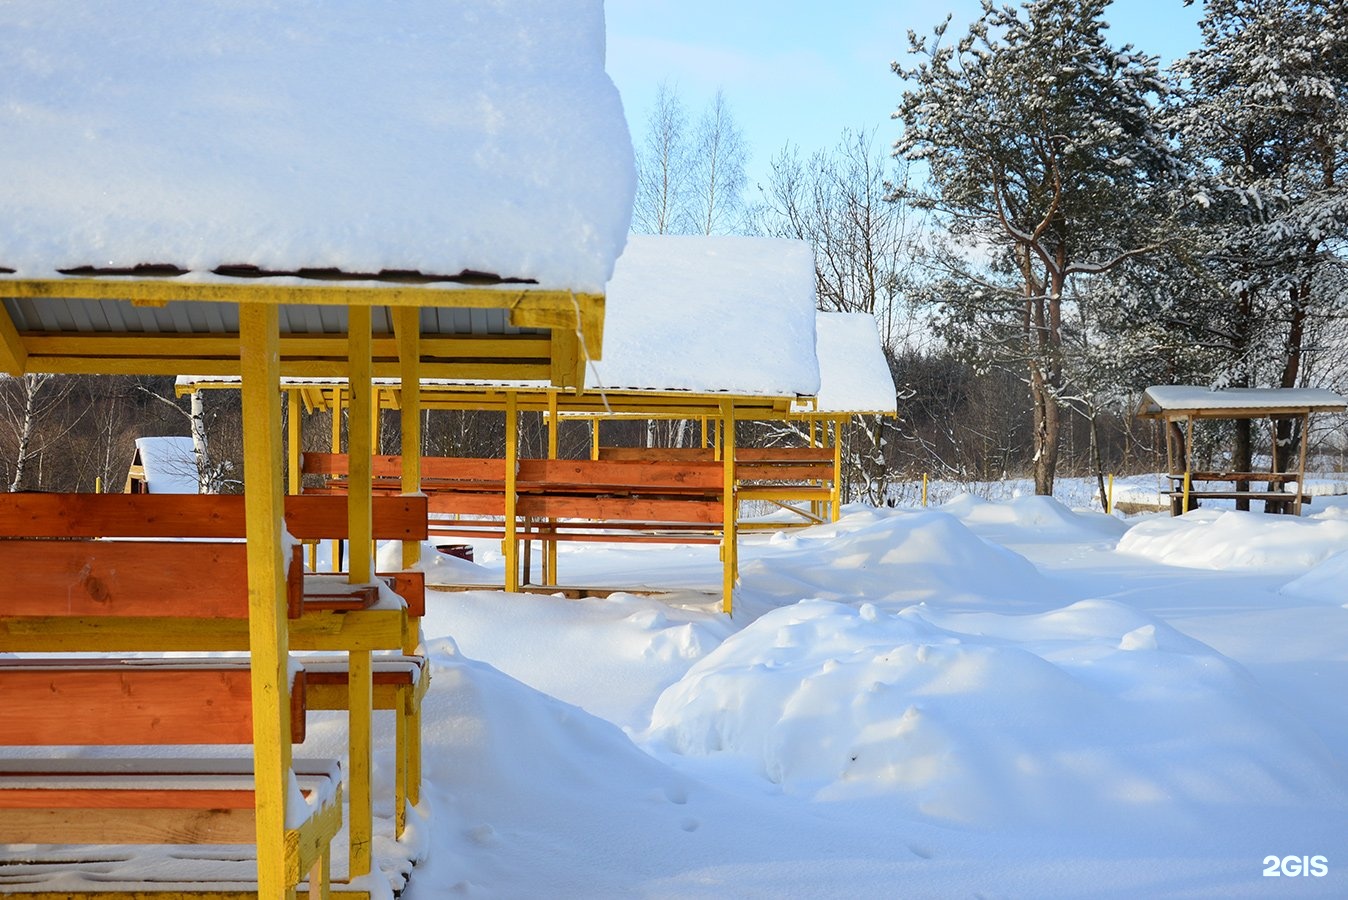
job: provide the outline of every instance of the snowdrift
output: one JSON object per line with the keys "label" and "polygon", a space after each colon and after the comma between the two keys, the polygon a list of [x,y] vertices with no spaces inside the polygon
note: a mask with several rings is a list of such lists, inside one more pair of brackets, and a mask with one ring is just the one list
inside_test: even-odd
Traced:
{"label": "snowdrift", "polygon": [[1271,516],[1264,513],[1199,509],[1178,517],[1158,517],[1138,523],[1121,538],[1117,548],[1120,552],[1175,566],[1218,569],[1303,569],[1315,566],[1348,546],[1348,520],[1336,509],[1307,517]]}

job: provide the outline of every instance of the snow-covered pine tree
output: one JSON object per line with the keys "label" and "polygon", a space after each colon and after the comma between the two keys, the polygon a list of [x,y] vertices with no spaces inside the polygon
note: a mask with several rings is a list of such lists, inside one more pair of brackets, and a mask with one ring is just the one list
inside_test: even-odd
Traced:
{"label": "snow-covered pine tree", "polygon": [[[1170,114],[1174,135],[1194,162],[1190,193],[1191,240],[1187,252],[1196,270],[1195,283],[1208,286],[1203,296],[1167,305],[1159,312],[1172,328],[1202,347],[1220,350],[1208,378],[1217,385],[1294,387],[1306,383],[1313,370],[1313,355],[1345,352],[1316,338],[1348,307],[1345,279],[1348,262],[1348,10],[1339,0],[1207,0],[1201,24],[1203,46],[1175,66],[1181,79]],[[1234,467],[1249,471],[1252,442],[1247,423],[1237,438]],[[1288,446],[1300,440],[1292,420],[1279,422],[1278,442]]]}
{"label": "snow-covered pine tree", "polygon": [[1170,144],[1158,126],[1155,101],[1166,94],[1155,57],[1109,45],[1105,37],[1104,0],[1032,0],[1018,9],[985,1],[982,15],[955,45],[942,42],[949,19],[930,38],[909,32],[910,51],[923,59],[914,67],[892,66],[909,84],[894,115],[904,127],[894,153],[926,163],[930,175],[925,189],[896,192],[895,198],[935,212],[943,219],[953,243],[936,256],[940,323],[947,338],[987,364],[1024,372],[1032,401],[1036,492],[1051,495],[1057,464],[1061,393],[1064,382],[1063,306],[1069,281],[1077,274],[1097,274],[1159,247],[1167,236],[1165,192],[1178,170]]}

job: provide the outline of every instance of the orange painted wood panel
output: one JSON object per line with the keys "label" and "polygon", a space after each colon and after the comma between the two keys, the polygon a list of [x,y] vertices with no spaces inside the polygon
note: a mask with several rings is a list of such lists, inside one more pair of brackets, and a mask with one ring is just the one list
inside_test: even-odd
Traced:
{"label": "orange painted wood panel", "polygon": [[491,493],[466,491],[428,490],[428,510],[433,513],[478,516],[503,516],[505,512],[505,498],[503,492]]}
{"label": "orange painted wood panel", "polygon": [[524,495],[519,499],[519,515],[537,518],[573,518],[595,520],[636,520],[646,522],[693,522],[711,524],[721,524],[725,511],[720,501],[690,500],[671,500],[639,498],[532,495]]}
{"label": "orange painted wood panel", "polygon": [[692,461],[715,462],[715,452],[713,448],[653,448],[608,446],[599,449],[599,459],[607,461]]}
{"label": "orange painted wood panel", "polygon": [[[134,662],[0,660],[0,746],[74,745],[124,745],[243,744],[252,743],[251,678],[248,666],[236,664]],[[291,684],[292,742],[304,740],[304,672],[299,671]]]}
{"label": "orange painted wood panel", "polygon": [[97,787],[79,788],[9,788],[4,786],[4,778],[0,774],[0,809],[12,810],[23,809],[240,809],[253,810],[254,794],[253,790],[163,788],[111,789]]}
{"label": "orange painted wood panel", "polygon": [[[185,541],[130,541],[18,539],[0,541],[0,572],[5,572],[6,588],[0,595],[0,616],[137,617],[168,617],[202,619],[248,619],[246,545],[241,542]],[[290,616],[298,616],[302,576],[300,548],[295,546],[287,573],[287,603]]]}
{"label": "orange painted wood panel", "polygon": [[544,459],[520,460],[519,482],[521,492],[538,489],[602,493],[619,492],[642,493],[681,492],[719,493],[723,486],[724,474],[720,463],[664,461],[548,460]]}

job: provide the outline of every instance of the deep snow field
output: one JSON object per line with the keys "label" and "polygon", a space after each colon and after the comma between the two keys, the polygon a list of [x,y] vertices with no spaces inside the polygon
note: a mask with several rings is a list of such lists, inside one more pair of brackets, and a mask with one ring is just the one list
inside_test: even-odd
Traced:
{"label": "deep snow field", "polygon": [[[423,630],[433,678],[424,706],[425,785],[405,842],[392,842],[392,713],[376,714],[376,855],[387,872],[361,882],[378,900],[444,898],[1347,897],[1348,870],[1348,497],[1317,496],[1301,518],[1203,508],[1176,520],[1164,515],[1119,518],[1030,495],[992,501],[965,494],[928,509],[847,507],[838,524],[743,536],[735,614],[720,612],[720,566],[714,546],[564,544],[559,569],[564,584],[666,589],[660,596],[621,591],[605,599],[502,594],[500,544],[475,544],[475,565],[426,548],[428,582],[483,583],[483,590],[431,592]],[[104,853],[78,871],[63,863],[42,870],[51,891],[144,878],[172,879],[182,866],[181,848],[146,862],[146,851]],[[344,714],[312,713],[300,757],[342,756],[347,742]],[[0,852],[0,887],[35,877]],[[334,876],[346,875],[345,833],[334,844]],[[223,877],[248,877],[237,863],[214,862]],[[383,547],[383,567],[396,567],[400,546]],[[194,847],[194,866],[210,853]]]}
{"label": "deep snow field", "polygon": [[[838,524],[744,538],[735,615],[727,619],[710,593],[720,576],[715,548],[564,546],[559,566],[563,584],[673,587],[673,594],[575,600],[484,591],[432,594],[424,627],[434,675],[426,706],[427,791],[414,830],[419,862],[403,900],[449,897],[1125,897],[1348,896],[1348,498],[1318,497],[1301,519],[1206,509],[1182,517],[1111,517],[1031,496],[993,503],[966,495],[927,510],[849,507]],[[500,579],[499,547],[476,545],[477,566],[435,553],[427,563],[432,583]]]}

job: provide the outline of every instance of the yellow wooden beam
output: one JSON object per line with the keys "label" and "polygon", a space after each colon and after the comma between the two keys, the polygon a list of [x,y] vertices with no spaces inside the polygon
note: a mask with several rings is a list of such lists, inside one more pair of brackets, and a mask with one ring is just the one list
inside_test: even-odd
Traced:
{"label": "yellow wooden beam", "polygon": [[[372,578],[372,495],[373,417],[375,408],[371,370],[371,312],[369,308],[353,307],[348,310],[349,373],[347,389],[350,395],[348,411],[348,581],[354,584],[368,584]],[[348,772],[349,776],[349,872],[353,879],[370,873],[372,864],[372,841],[373,821],[371,787],[373,767],[372,732],[372,671],[370,651],[351,651],[348,660],[349,722]]]}
{"label": "yellow wooden beam", "polygon": [[123,300],[142,305],[153,306],[175,301],[194,302],[222,302],[255,305],[324,305],[354,307],[395,306],[455,308],[507,309],[521,318],[513,324],[529,327],[536,321],[561,320],[563,312],[569,313],[568,327],[575,327],[576,308],[580,307],[582,323],[602,325],[603,295],[573,293],[569,291],[522,288],[518,286],[472,287],[459,285],[343,284],[282,284],[265,281],[223,281],[196,282],[171,279],[146,279],[108,277],[6,280],[0,283],[0,297],[99,299]]}
{"label": "yellow wooden beam", "polygon": [[294,391],[285,393],[287,408],[288,458],[288,494],[299,495],[301,488],[301,433],[300,394]]}
{"label": "yellow wooden beam", "polygon": [[[397,393],[400,407],[402,474],[402,489],[404,493],[420,492],[421,431],[420,400],[421,381],[420,368],[420,311],[412,308],[400,308],[393,311],[393,320],[398,347],[401,370],[401,379]],[[402,550],[402,566],[407,569],[415,567],[420,560],[420,541],[405,541]]]}
{"label": "yellow wooden beam", "polygon": [[3,304],[0,304],[0,370],[12,376],[17,376],[27,373],[28,352],[21,337]]}
{"label": "yellow wooden beam", "polygon": [[283,570],[281,469],[282,463],[277,342],[279,335],[278,311],[271,307],[241,307],[241,365],[245,374],[242,401],[244,423],[244,472],[249,594],[249,647],[251,660],[258,883],[260,896],[284,897],[291,889],[285,851],[291,758],[287,620],[285,614],[285,574]]}
{"label": "yellow wooden beam", "polygon": [[728,615],[733,614],[733,592],[737,574],[737,538],[738,502],[736,496],[736,483],[734,467],[735,447],[735,407],[732,399],[723,401],[721,415],[723,424],[721,429],[722,439],[719,443],[724,474],[723,487],[723,529],[722,550],[723,572],[723,610]]}
{"label": "yellow wooden beam", "polygon": [[505,481],[503,489],[505,497],[503,553],[505,558],[504,589],[508,592],[517,592],[520,585],[516,515],[517,511],[518,439],[518,417],[515,391],[507,392],[505,415]]}

